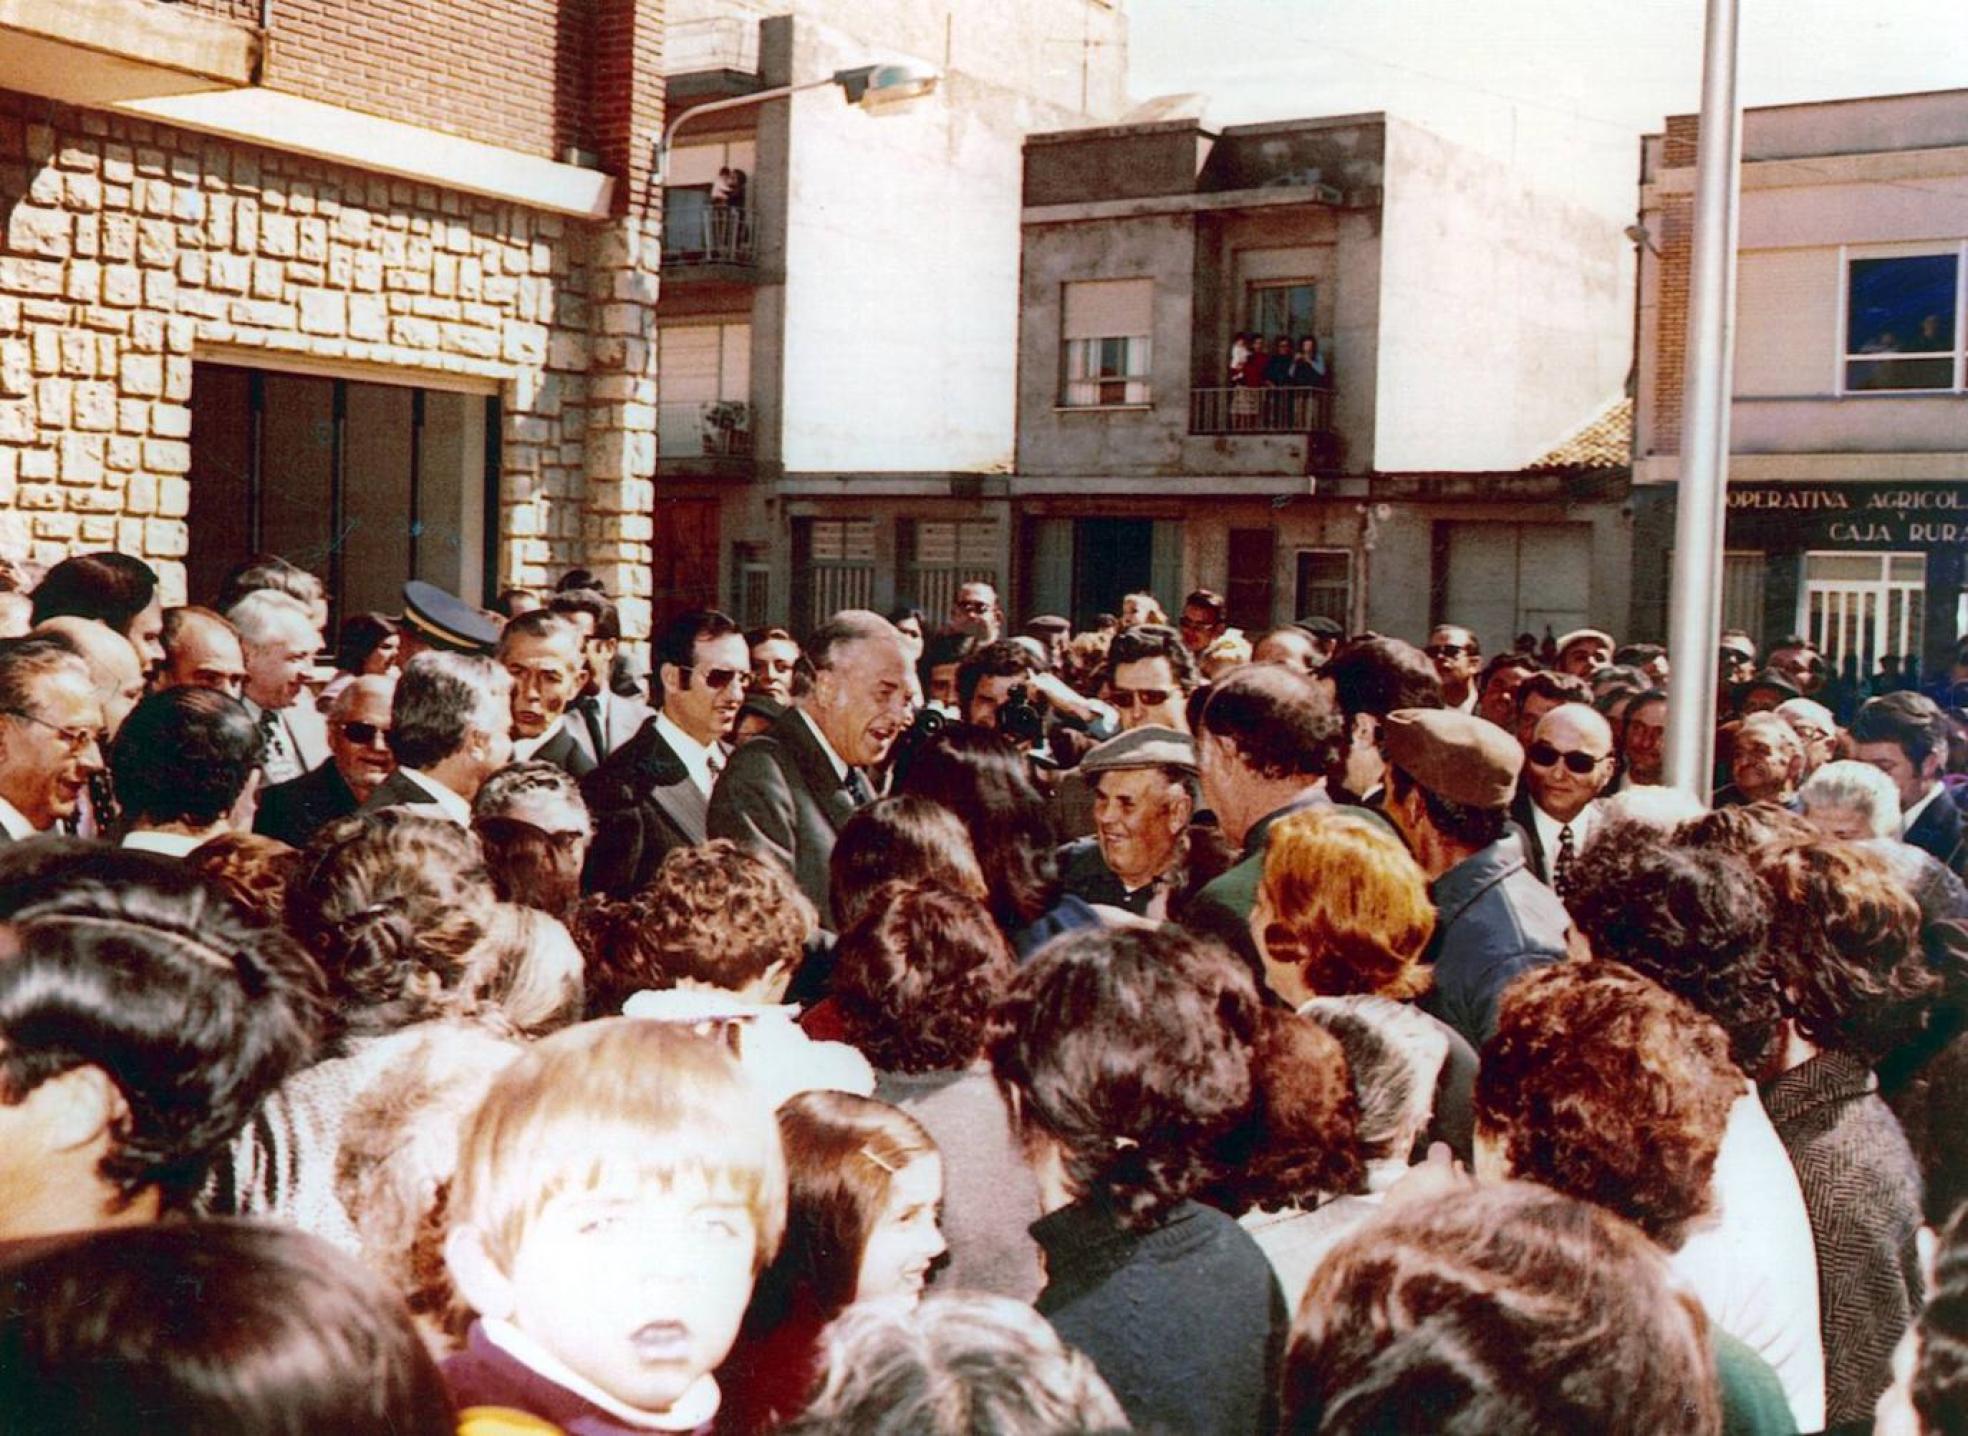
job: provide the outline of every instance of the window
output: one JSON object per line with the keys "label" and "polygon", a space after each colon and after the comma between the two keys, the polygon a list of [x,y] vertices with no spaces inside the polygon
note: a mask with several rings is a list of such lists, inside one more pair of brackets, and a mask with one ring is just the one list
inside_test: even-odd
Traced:
{"label": "window", "polygon": [[1330,618],[1344,629],[1351,631],[1352,555],[1348,549],[1307,549],[1298,551],[1294,616],[1299,618],[1320,617]]}
{"label": "window", "polygon": [[663,459],[687,459],[695,457],[745,457],[752,453],[751,413],[749,406],[749,355],[751,332],[749,324],[697,324],[660,328],[658,335],[658,358],[663,400],[659,406],[659,452]]}
{"label": "window", "polygon": [[1289,337],[1295,345],[1300,339],[1315,334],[1316,287],[1313,283],[1293,282],[1282,284],[1253,285],[1249,290],[1247,327],[1262,336],[1268,342],[1279,336]]}
{"label": "window", "polygon": [[673,152],[664,193],[663,262],[668,266],[706,263],[749,264],[754,260],[753,228],[749,192],[749,175],[755,164],[755,144],[747,140],[686,146]]}
{"label": "window", "polygon": [[733,546],[735,615],[741,627],[750,629],[764,626],[768,623],[771,569],[765,545],[758,543],[738,543]]}
{"label": "window", "polygon": [[1847,664],[1861,681],[1873,676],[1882,656],[1920,655],[1923,642],[1925,554],[1870,552],[1807,552],[1799,628],[1812,640],[1835,672],[1844,672]]}
{"label": "window", "polygon": [[794,587],[793,622],[796,633],[806,633],[841,609],[872,607],[876,566],[875,522],[871,519],[804,519],[794,521]]}
{"label": "window", "polygon": [[1064,286],[1062,337],[1062,407],[1098,407],[1149,404],[1154,292],[1152,279],[1074,282]]}
{"label": "window", "polygon": [[931,616],[935,622],[951,612],[957,588],[966,582],[983,581],[998,587],[998,527],[994,521],[902,521],[900,549],[904,557],[904,584],[900,597]]}
{"label": "window", "polygon": [[491,590],[496,504],[499,402],[489,395],[200,363],[193,369],[188,587],[195,596],[214,594],[226,572],[258,551],[278,553],[324,579],[336,622],[351,612],[400,610],[403,582],[423,578],[478,604]]}
{"label": "window", "polygon": [[1960,295],[1961,252],[1850,258],[1847,263],[1845,387],[1846,392],[1909,391],[1947,391],[1961,388]]}

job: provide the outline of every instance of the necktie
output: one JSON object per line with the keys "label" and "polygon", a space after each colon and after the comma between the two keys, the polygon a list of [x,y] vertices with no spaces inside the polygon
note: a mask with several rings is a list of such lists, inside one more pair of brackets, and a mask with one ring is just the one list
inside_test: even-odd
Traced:
{"label": "necktie", "polygon": [[257,721],[263,742],[262,769],[267,783],[272,784],[286,781],[299,775],[297,762],[288,751],[284,733],[277,711],[263,708]]}
{"label": "necktie", "polygon": [[706,753],[706,767],[711,781],[714,786],[725,764],[725,755],[720,748],[714,746]]}
{"label": "necktie", "polygon": [[1575,846],[1572,825],[1568,823],[1561,827],[1557,853],[1553,869],[1553,887],[1562,899],[1568,897],[1571,884],[1571,871],[1575,857]]}
{"label": "necktie", "polygon": [[606,758],[608,754],[605,732],[600,718],[598,697],[588,696],[576,700],[573,706],[581,715],[597,762]]}
{"label": "necktie", "polygon": [[850,767],[843,785],[849,792],[857,808],[874,802],[874,792],[861,769]]}

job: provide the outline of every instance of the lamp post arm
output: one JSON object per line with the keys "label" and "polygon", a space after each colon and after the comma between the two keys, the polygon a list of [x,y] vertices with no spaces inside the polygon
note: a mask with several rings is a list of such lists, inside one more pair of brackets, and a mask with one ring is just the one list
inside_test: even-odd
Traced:
{"label": "lamp post arm", "polygon": [[706,102],[686,108],[669,121],[657,145],[652,183],[659,185],[666,183],[668,158],[676,135],[687,121],[704,114],[741,108],[773,100],[836,83],[833,75],[825,78],[800,84],[781,86],[743,95]]}

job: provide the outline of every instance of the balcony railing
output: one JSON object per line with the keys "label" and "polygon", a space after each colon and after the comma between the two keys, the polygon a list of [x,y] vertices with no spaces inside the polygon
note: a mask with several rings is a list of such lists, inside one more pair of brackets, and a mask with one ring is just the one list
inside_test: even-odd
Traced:
{"label": "balcony railing", "polygon": [[1333,391],[1329,388],[1260,388],[1235,386],[1192,389],[1189,430],[1193,434],[1305,435],[1330,432]]}
{"label": "balcony railing", "polygon": [[659,406],[659,455],[664,461],[696,458],[749,459],[753,453],[752,413],[748,402],[728,400],[663,404]]}
{"label": "balcony railing", "polygon": [[748,209],[729,206],[709,206],[694,215],[685,214],[673,228],[666,228],[663,238],[663,263],[668,266],[725,265],[752,266],[756,261],[756,233],[752,215]]}

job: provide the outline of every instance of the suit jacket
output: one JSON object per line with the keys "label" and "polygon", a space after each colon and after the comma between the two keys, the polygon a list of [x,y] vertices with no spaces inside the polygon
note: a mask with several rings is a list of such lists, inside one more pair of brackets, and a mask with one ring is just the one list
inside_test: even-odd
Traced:
{"label": "suit jacket", "polygon": [[565,721],[567,730],[575,735],[575,740],[597,764],[631,741],[655,712],[646,702],[614,693],[611,689],[598,695],[598,713],[608,754],[595,754],[585,718],[579,710],[570,705]]}
{"label": "suit jacket", "polygon": [[1262,974],[1261,957],[1248,925],[1262,878],[1270,828],[1280,819],[1302,810],[1333,807],[1331,799],[1322,788],[1310,791],[1254,823],[1247,832],[1239,861],[1205,886],[1191,900],[1182,918],[1183,925],[1201,934],[1216,937],[1250,964],[1254,973]]}
{"label": "suit jacket", "polygon": [[354,813],[360,805],[332,760],[325,761],[301,777],[268,788],[261,794],[253,831],[297,847],[304,847],[315,832],[338,818]]}
{"label": "suit jacket", "polygon": [[1949,789],[1944,785],[1903,836],[1903,841],[1928,852],[1958,875],[1962,875],[1968,866],[1968,850],[1963,843],[1963,816]]}
{"label": "suit jacket", "polygon": [[368,813],[387,808],[414,805],[437,806],[436,799],[399,770],[389,776],[360,807],[359,812]]}
{"label": "suit jacket", "polygon": [[1533,801],[1527,784],[1520,782],[1508,809],[1510,823],[1518,835],[1522,846],[1525,864],[1540,881],[1550,884],[1550,876],[1546,864],[1546,858],[1533,814]]}
{"label": "suit jacket", "polygon": [[619,897],[631,894],[645,886],[671,849],[705,842],[709,803],[681,760],[651,720],[627,743],[581,780],[581,789],[596,828],[583,876],[583,889]]}
{"label": "suit jacket", "polygon": [[[275,716],[303,769],[303,777],[329,758],[326,719],[305,695],[301,701],[288,708],[275,711]],[[262,711],[254,706],[248,709],[257,721]]]}
{"label": "suit jacket", "polygon": [[761,735],[735,749],[712,795],[707,818],[708,836],[732,839],[751,852],[778,860],[820,912],[823,926],[833,929],[833,917],[829,895],[829,864],[837,832],[856,809],[856,801],[798,709],[790,710]]}
{"label": "suit jacket", "polygon": [[532,754],[532,761],[547,762],[559,767],[578,780],[593,772],[597,765],[586,741],[575,736],[575,728],[582,725],[578,715],[570,715],[563,721],[561,730]]}

